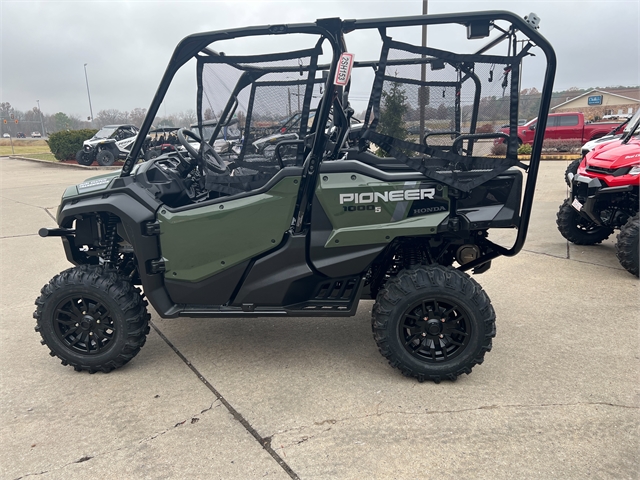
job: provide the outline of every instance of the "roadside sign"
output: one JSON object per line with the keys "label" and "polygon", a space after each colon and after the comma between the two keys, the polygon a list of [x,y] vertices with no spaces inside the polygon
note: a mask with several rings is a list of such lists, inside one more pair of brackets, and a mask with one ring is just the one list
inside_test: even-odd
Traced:
{"label": "roadside sign", "polygon": [[4,119],[3,122],[5,124],[7,124],[7,119]]}
{"label": "roadside sign", "polygon": [[15,119],[15,124],[18,124],[19,122],[19,120],[17,119]]}

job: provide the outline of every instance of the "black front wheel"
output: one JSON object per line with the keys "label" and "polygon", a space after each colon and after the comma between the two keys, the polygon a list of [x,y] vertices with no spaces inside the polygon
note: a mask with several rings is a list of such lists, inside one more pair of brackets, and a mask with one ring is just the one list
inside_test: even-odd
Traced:
{"label": "black front wheel", "polygon": [[76,159],[77,163],[84,166],[88,166],[92,164],[93,162],[93,158],[91,154],[87,153],[82,150],[79,150],[76,154]]}
{"label": "black front wheel", "polygon": [[617,237],[616,248],[616,254],[622,266],[629,272],[637,277],[639,276],[639,269],[640,244],[639,240],[640,232],[640,218],[638,213],[635,216],[630,218],[627,222],[621,229]]}
{"label": "black front wheel", "polygon": [[571,173],[575,176],[578,172],[578,168],[582,160],[583,159],[578,159],[571,162],[570,162],[565,171],[564,177],[565,179],[565,183],[570,187],[572,186],[571,185],[567,177],[568,174]]}
{"label": "black front wheel", "polygon": [[147,304],[136,287],[131,284],[127,278],[101,266],[84,265],[66,270],[53,278],[42,290],[36,302],[37,308],[33,316],[37,319],[36,331],[42,335],[42,343],[49,347],[51,356],[56,356],[61,359],[63,365],[71,365],[78,371],[86,370],[92,373],[99,371],[107,373],[125,364],[135,356],[144,344],[149,330],[148,324],[150,317],[146,309]]}
{"label": "black front wheel", "polygon": [[495,335],[495,313],[488,297],[479,284],[465,273],[451,267],[432,265],[402,271],[395,277],[389,280],[378,295],[373,309],[372,326],[375,340],[382,355],[386,357],[391,365],[401,370],[404,375],[415,377],[420,381],[431,380],[438,383],[443,379],[454,380],[463,373],[469,374],[474,366],[483,362],[485,353],[491,350],[492,340]]}
{"label": "black front wheel", "polygon": [[599,225],[592,221],[581,216],[575,208],[571,204],[570,199],[566,199],[559,209],[556,222],[558,229],[562,236],[571,242],[578,245],[592,245],[600,243],[609,237],[614,232],[611,228]]}

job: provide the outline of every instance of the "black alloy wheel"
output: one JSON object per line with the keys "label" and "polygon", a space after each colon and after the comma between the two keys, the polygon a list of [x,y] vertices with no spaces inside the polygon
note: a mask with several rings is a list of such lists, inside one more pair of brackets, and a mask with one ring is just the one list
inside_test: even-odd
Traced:
{"label": "black alloy wheel", "polygon": [[93,355],[107,352],[113,345],[113,340],[116,334],[116,326],[108,307],[101,303],[100,299],[87,295],[77,295],[72,294],[62,299],[55,308],[54,330],[59,340],[69,349],[80,354]]}
{"label": "black alloy wheel", "polygon": [[492,340],[495,335],[495,313],[488,297],[479,284],[465,273],[450,266],[428,265],[400,271],[395,277],[390,278],[379,292],[372,313],[372,328],[375,340],[382,355],[387,358],[391,366],[398,368],[404,375],[414,377],[419,381],[430,380],[438,383],[444,379],[455,380],[462,374],[469,374],[474,366],[483,363],[485,353],[491,350]]}
{"label": "black alloy wheel", "polygon": [[92,154],[88,153],[83,150],[79,150],[76,154],[76,160],[79,165],[88,166],[92,164],[94,159],[93,158]]}
{"label": "black alloy wheel", "polygon": [[114,164],[116,159],[114,155],[111,151],[107,150],[102,150],[97,154],[96,159],[97,163],[102,166],[110,166]]}
{"label": "black alloy wheel", "polygon": [[35,330],[41,334],[43,344],[49,347],[51,356],[57,356],[63,364],[73,366],[76,371],[86,370],[92,373],[99,371],[107,373],[124,365],[134,357],[145,343],[150,317],[146,309],[147,302],[143,298],[139,289],[132,284],[129,278],[103,266],[83,265],[63,271],[42,288],[40,297],[36,299],[36,310],[33,317],[37,320]]}
{"label": "black alloy wheel", "polygon": [[449,302],[432,297],[420,301],[408,308],[399,324],[399,332],[400,338],[405,348],[413,357],[428,363],[436,363],[453,359],[467,347],[472,334],[472,328],[468,319],[470,314],[457,302],[453,301]]}

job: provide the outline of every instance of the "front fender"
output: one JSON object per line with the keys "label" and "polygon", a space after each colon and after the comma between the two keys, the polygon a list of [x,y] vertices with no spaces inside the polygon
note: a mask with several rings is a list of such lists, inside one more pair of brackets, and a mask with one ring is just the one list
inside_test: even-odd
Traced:
{"label": "front fender", "polygon": [[[122,232],[134,249],[139,275],[145,294],[156,311],[163,315],[173,309],[175,305],[171,300],[164,286],[164,276],[160,273],[150,273],[149,266],[151,261],[160,258],[159,238],[155,235],[146,235],[144,229],[147,223],[155,221],[156,213],[161,204],[150,197],[137,185],[133,183],[128,186],[125,192],[92,195],[88,195],[80,198],[75,197],[63,203],[59,208],[57,221],[61,228],[70,228],[77,217],[105,212],[118,216],[123,228]],[[75,243],[75,237],[62,237],[65,252],[69,261],[77,266],[83,259]]]}

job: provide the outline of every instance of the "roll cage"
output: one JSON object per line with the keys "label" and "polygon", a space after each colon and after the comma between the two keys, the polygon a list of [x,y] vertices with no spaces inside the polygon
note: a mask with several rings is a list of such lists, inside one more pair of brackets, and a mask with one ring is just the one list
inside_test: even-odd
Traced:
{"label": "roll cage", "polygon": [[[121,176],[130,176],[147,134],[176,72],[191,59],[196,59],[198,88],[197,103],[198,125],[202,126],[208,91],[214,90],[207,80],[208,69],[221,65],[234,70],[234,85],[220,115],[212,139],[230,120],[238,107],[240,95],[245,95],[246,103],[242,150],[234,163],[267,174],[287,166],[277,147],[272,160],[254,162],[249,147],[259,128],[254,109],[261,92],[279,88],[291,89],[303,90],[299,141],[289,142],[289,163],[303,167],[292,233],[304,233],[309,227],[312,201],[322,162],[342,158],[350,151],[355,155],[364,151],[373,143],[404,166],[448,186],[452,199],[449,228],[457,229],[455,202],[478,186],[514,166],[524,169],[528,174],[520,213],[517,238],[510,249],[491,243],[492,250],[460,268],[469,270],[501,255],[512,256],[520,251],[526,238],[556,66],[555,53],[550,45],[529,22],[509,12],[491,11],[467,13],[360,20],[322,19],[312,23],[262,26],[195,34],[184,38],[174,51],[134,145],[124,165]],[[350,121],[353,111],[349,104],[350,80],[344,87],[334,84],[341,54],[348,52],[346,36],[360,30],[379,31],[382,47],[378,60],[354,62],[354,69],[373,69],[374,80],[363,126],[350,144]],[[529,165],[523,165],[517,158],[517,136],[521,64],[534,46],[545,54],[546,64],[538,113],[539,126],[536,130]],[[492,29],[499,34],[473,54],[462,54],[398,41],[388,35],[388,30],[400,27],[459,24],[467,27],[467,39],[488,37]],[[302,34],[317,36],[319,42],[311,49],[264,55],[228,56],[211,49],[215,42],[245,37]],[[478,132],[478,122],[486,116],[482,104],[486,91],[502,91],[502,108],[510,123],[505,158],[474,155],[474,146],[483,140],[503,135],[495,132]],[[384,120],[390,109],[390,98],[399,95],[421,104],[419,137],[417,141],[390,127],[392,120]],[[442,105],[449,122],[441,130],[426,131],[423,107],[427,93],[431,98],[437,92],[442,92]],[[325,65],[317,63],[325,43],[330,46],[332,61]],[[319,98],[312,127],[306,132],[308,116],[313,98]],[[507,55],[491,53],[500,44],[507,45]],[[450,139],[446,146],[434,140]],[[285,74],[296,74],[300,77],[292,80]]]}

